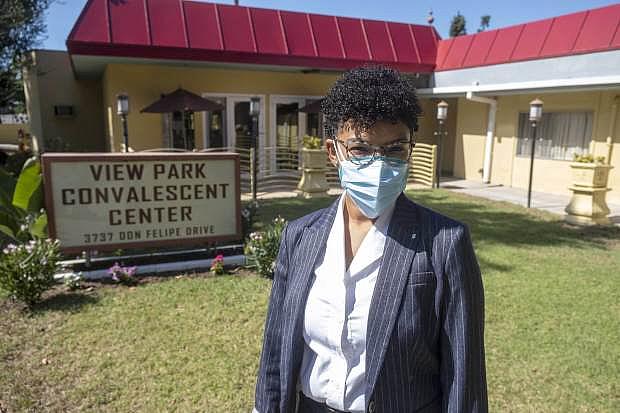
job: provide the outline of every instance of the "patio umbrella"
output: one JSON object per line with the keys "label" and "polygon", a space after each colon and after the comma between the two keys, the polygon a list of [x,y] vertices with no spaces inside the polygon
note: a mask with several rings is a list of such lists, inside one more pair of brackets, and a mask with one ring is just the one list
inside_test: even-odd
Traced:
{"label": "patio umbrella", "polygon": [[185,125],[185,116],[186,112],[212,111],[224,109],[223,105],[205,98],[179,87],[178,89],[164,96],[157,101],[142,109],[140,113],[168,113],[180,111],[182,115],[183,133],[183,140],[187,146],[187,139]]}
{"label": "patio umbrella", "polygon": [[179,88],[173,92],[166,95],[159,100],[146,107],[141,110],[141,113],[166,113],[178,111],[190,111],[194,112],[199,111],[210,111],[223,109],[223,106],[215,102],[197,95],[182,88]]}
{"label": "patio umbrella", "polygon": [[314,101],[310,103],[299,109],[299,111],[307,113],[320,113],[321,111],[321,103],[323,99],[323,98]]}

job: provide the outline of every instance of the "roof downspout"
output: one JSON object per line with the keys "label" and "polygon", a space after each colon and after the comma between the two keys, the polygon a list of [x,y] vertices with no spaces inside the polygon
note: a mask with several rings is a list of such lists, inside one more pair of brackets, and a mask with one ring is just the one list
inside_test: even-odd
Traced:
{"label": "roof downspout", "polygon": [[475,95],[470,90],[466,94],[466,99],[477,102],[488,104],[489,106],[487,129],[485,145],[483,168],[483,183],[490,183],[493,148],[497,106],[497,100],[492,98],[483,97]]}
{"label": "roof downspout", "polygon": [[611,163],[611,159],[613,148],[614,135],[615,129],[616,119],[618,111],[618,105],[620,102],[620,96],[615,96],[611,108],[611,119],[609,125],[609,130],[607,138],[606,136],[607,152],[606,162],[609,166]]}

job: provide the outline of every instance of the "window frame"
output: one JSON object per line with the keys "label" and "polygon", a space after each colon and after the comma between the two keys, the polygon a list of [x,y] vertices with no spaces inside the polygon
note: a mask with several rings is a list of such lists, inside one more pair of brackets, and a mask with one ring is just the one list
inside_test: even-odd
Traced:
{"label": "window frame", "polygon": [[[580,113],[587,113],[591,114],[591,124],[589,132],[589,136],[584,136],[584,145],[582,148],[582,153],[588,153],[591,147],[592,142],[594,138],[594,131],[598,116],[597,115],[597,111],[591,108],[573,108],[569,109],[563,109],[543,110],[543,116],[551,114]],[[517,112],[515,126],[515,135],[516,141],[514,147],[514,156],[518,158],[530,158],[530,154],[529,145],[527,145],[527,153],[519,153],[520,146],[523,138],[520,132],[520,118],[522,115],[526,116],[526,123],[530,126],[529,117],[529,111],[519,110]],[[542,156],[535,154],[534,158],[541,160],[567,162],[573,162],[573,158],[556,158],[548,156]],[[539,139],[541,131],[537,130],[536,134]],[[537,128],[541,128],[540,124]],[[565,146],[563,150],[567,150]]]}

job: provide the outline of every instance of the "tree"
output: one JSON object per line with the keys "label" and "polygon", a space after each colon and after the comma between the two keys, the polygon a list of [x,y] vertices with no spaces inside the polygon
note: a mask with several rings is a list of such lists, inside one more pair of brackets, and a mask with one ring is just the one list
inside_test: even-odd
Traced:
{"label": "tree", "polygon": [[460,14],[460,10],[453,18],[451,23],[450,30],[450,37],[454,37],[468,34],[466,33],[466,21],[464,16]]}
{"label": "tree", "polygon": [[38,45],[46,29],[43,15],[54,0],[0,0],[0,53],[0,109],[13,111],[22,109],[25,101],[21,72],[32,63],[28,52],[34,47]]}
{"label": "tree", "polygon": [[482,17],[481,15],[480,27],[477,32],[481,32],[489,28],[491,16],[489,15],[483,15]]}

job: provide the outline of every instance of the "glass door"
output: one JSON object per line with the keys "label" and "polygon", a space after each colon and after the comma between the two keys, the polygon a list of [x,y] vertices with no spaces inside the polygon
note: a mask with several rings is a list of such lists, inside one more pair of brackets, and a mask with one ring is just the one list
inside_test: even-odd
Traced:
{"label": "glass door", "polygon": [[291,103],[276,103],[276,170],[297,170],[299,158],[298,156],[301,146],[301,138],[299,135],[299,103],[295,102]]}
{"label": "glass door", "polygon": [[272,170],[277,172],[292,171],[297,171],[299,164],[299,153],[302,147],[302,139],[306,129],[306,114],[298,110],[305,105],[305,99],[302,97],[274,95],[270,97],[270,124],[271,142],[274,144],[271,152],[272,163],[271,161]]}
{"label": "glass door", "polygon": [[208,99],[216,102],[224,106],[224,109],[205,112],[205,127],[206,137],[204,146],[208,149],[215,148],[222,148],[227,146],[226,133],[226,97],[208,97]]}

